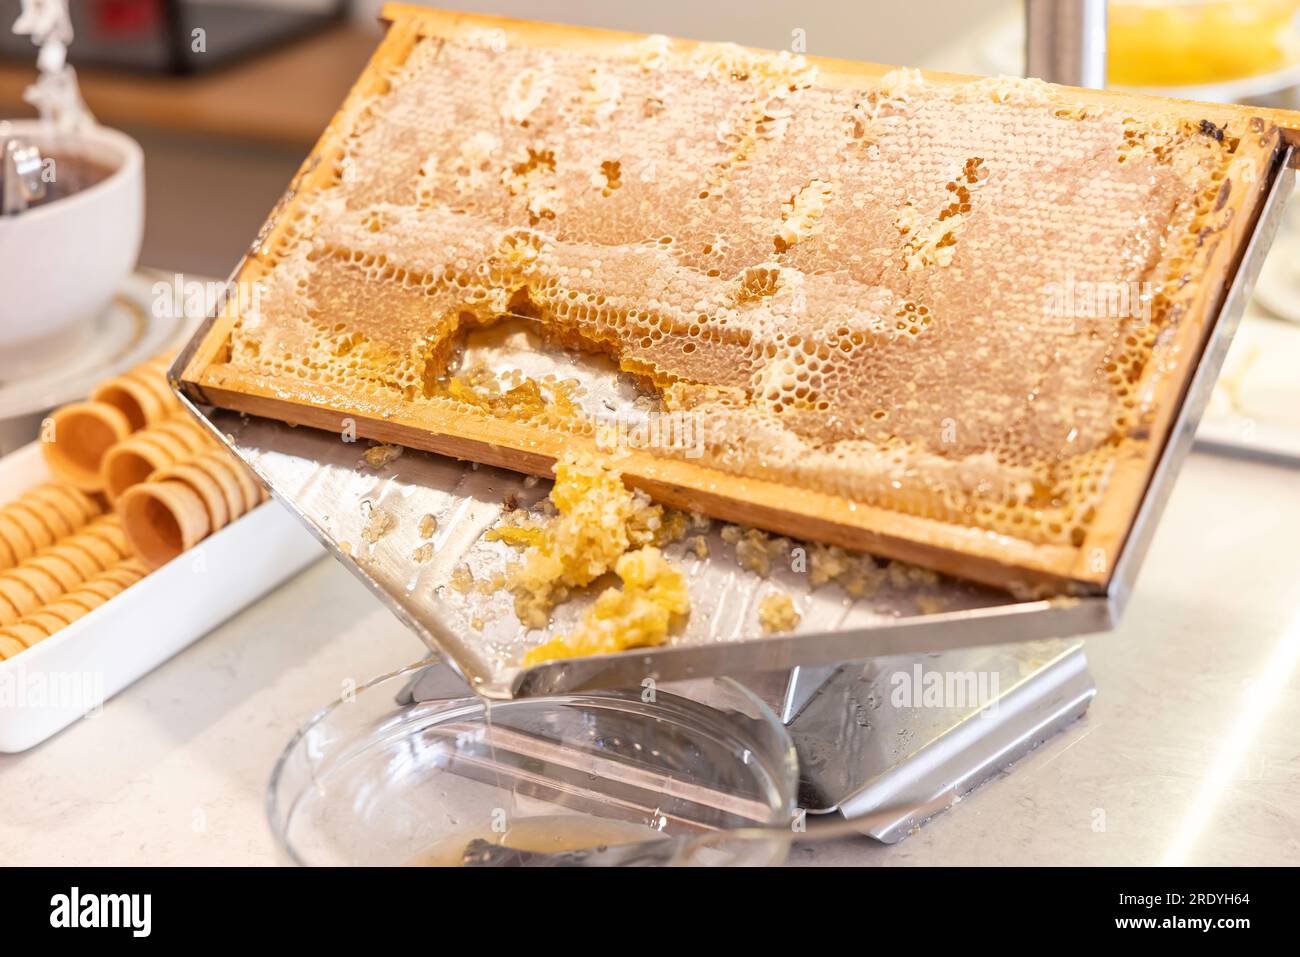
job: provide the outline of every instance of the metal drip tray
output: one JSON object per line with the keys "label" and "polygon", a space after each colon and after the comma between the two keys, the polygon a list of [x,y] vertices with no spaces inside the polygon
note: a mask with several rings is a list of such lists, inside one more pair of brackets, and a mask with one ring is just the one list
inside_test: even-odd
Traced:
{"label": "metal drip tray", "polygon": [[[777,568],[770,581],[744,571],[720,542],[711,540],[707,558],[687,559],[678,553],[690,579],[693,609],[687,629],[663,646],[522,667],[523,655],[534,642],[524,641],[507,592],[489,594],[453,587],[456,570],[466,566],[477,580],[504,566],[508,546],[482,539],[509,503],[527,506],[546,494],[546,482],[412,450],[374,468],[363,459],[363,446],[330,433],[189,404],[338,557],[430,646],[442,651],[478,694],[501,699],[723,674],[743,674],[923,652],[941,652],[1093,633],[1112,627],[1127,600],[1159,515],[1188,449],[1294,179],[1289,146],[1276,155],[1272,177],[1249,242],[1226,293],[1106,592],[1056,600],[1017,600],[995,590],[948,580],[924,588],[886,587],[869,599],[852,600],[835,585],[811,589],[805,576]],[[616,371],[562,352],[543,352],[506,336],[473,345],[476,360],[500,374],[521,370],[532,376],[579,377],[591,400],[627,401]],[[760,636],[754,608],[763,593],[774,586],[791,594],[803,617],[795,633]],[[417,532],[425,515],[435,515],[439,526],[428,561],[412,561],[412,552],[424,542]],[[585,607],[580,600],[559,607],[552,629],[562,631]],[[176,361],[170,372],[175,382],[206,334],[205,326]],[[375,508],[385,511],[389,529],[379,538],[367,532]]]}

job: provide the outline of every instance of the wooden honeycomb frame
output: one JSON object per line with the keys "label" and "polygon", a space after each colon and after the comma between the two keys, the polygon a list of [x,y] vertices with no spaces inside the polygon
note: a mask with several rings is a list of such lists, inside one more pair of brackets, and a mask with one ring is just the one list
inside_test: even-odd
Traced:
{"label": "wooden honeycomb frame", "polygon": [[[1233,211],[1227,227],[1214,240],[1188,308],[1172,338],[1148,364],[1157,398],[1149,438],[1138,455],[1118,459],[1102,505],[1081,546],[1036,544],[967,527],[849,502],[839,497],[762,479],[744,478],[692,463],[632,450],[620,465],[627,480],[665,503],[807,539],[819,540],[931,567],[956,576],[1019,591],[1094,594],[1107,586],[1210,330],[1251,232],[1282,139],[1300,140],[1300,114],[1077,90],[1079,104],[1118,105],[1140,117],[1207,120],[1243,133],[1236,155],[1247,158],[1256,175],[1251,183],[1236,183],[1221,201]],[[486,420],[476,411],[366,415],[342,392],[322,405],[285,401],[267,381],[234,373],[222,363],[236,314],[230,303],[210,325],[180,377],[184,388],[199,402],[338,432],[347,418],[360,436],[546,476],[557,456],[585,439],[508,420]],[[252,284],[264,275],[302,197],[331,185],[343,135],[367,99],[383,91],[388,72],[401,64],[421,37],[449,37],[491,29],[505,30],[511,42],[598,52],[639,39],[640,35],[433,10],[392,3],[383,9],[390,28],[336,117],[328,127],[233,279]],[[888,72],[892,67],[809,57],[818,68],[818,85],[854,87]],[[927,72],[926,81],[951,84],[968,78]]]}

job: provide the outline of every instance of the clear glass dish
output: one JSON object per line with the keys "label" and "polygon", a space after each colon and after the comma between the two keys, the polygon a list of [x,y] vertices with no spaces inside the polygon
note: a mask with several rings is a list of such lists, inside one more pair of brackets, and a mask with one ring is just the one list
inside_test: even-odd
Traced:
{"label": "clear glass dish", "polygon": [[[779,720],[755,694],[729,679],[685,682],[666,687],[490,702],[455,691],[410,703],[409,688],[426,667],[447,668],[434,659],[376,679],[318,713],[291,740],[275,766],[269,786],[268,815],[279,846],[290,862],[306,865],[458,865],[472,841],[532,852],[560,852],[673,837],[693,837],[665,864],[764,865],[784,861],[795,808],[798,774],[794,747]],[[753,838],[754,829],[769,829],[774,838]]]}

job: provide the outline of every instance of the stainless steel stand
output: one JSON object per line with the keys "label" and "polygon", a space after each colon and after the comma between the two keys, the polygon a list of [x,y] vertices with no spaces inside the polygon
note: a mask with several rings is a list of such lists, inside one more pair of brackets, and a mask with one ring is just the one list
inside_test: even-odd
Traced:
{"label": "stainless steel stand", "polygon": [[784,687],[770,676],[756,676],[746,681],[780,711],[798,751],[801,771],[800,805],[810,815],[832,815],[856,819],[886,808],[901,809],[887,824],[877,820],[863,833],[886,844],[896,843],[1085,714],[1097,690],[1088,669],[1082,640],[1042,641],[932,654],[889,656],[840,666],[809,676],[809,669],[796,669]]}
{"label": "stainless steel stand", "polygon": [[[358,451],[323,434],[190,406],[394,613],[432,646],[438,646],[478,693],[503,698],[712,674],[788,670],[751,681],[780,711],[799,750],[803,771],[802,802],[810,814],[856,817],[883,807],[904,807],[896,819],[867,833],[891,844],[1085,713],[1095,692],[1081,641],[1056,637],[1104,631],[1119,618],[1170,487],[1190,443],[1293,179],[1291,150],[1278,157],[1266,201],[1188,389],[1107,593],[1067,602],[1010,601],[1001,596],[954,591],[951,612],[900,615],[896,609],[870,609],[857,619],[826,605],[826,626],[813,633],[745,641],[715,628],[672,646],[524,669],[508,665],[489,639],[466,640],[471,631],[445,606],[430,602],[427,576],[412,576],[408,563],[380,550],[359,557],[353,550],[366,514],[349,505],[359,498],[399,503],[405,522],[449,505],[471,541],[499,515],[502,493],[525,495],[508,477],[427,456],[405,456],[400,475],[369,472],[358,463]],[[1104,85],[1104,0],[1027,0],[1029,73],[1075,85]],[[452,560],[467,555],[467,542],[447,541]],[[932,702],[925,697],[932,674],[945,689]],[[189,359],[191,345],[172,368],[174,377]],[[949,688],[974,688],[971,695],[949,694]],[[449,576],[451,567],[431,570],[435,578]]]}

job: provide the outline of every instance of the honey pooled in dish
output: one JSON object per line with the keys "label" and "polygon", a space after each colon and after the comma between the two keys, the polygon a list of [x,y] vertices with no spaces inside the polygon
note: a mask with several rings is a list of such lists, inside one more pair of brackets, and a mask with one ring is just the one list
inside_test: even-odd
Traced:
{"label": "honey pooled in dish", "polygon": [[[203,388],[404,424],[434,432],[453,418],[529,420],[503,447],[538,452],[591,445],[593,425],[525,382],[484,396],[480,382],[448,375],[459,334],[513,313],[528,316],[550,341],[611,356],[669,411],[697,416],[707,427],[700,449],[654,448],[651,455],[702,470],[694,488],[728,489],[735,477],[781,485],[791,508],[814,494],[841,503],[842,525],[875,533],[896,515],[895,538],[934,540],[993,562],[1075,576],[1110,495],[1134,496],[1132,474],[1149,462],[1161,383],[1194,355],[1163,353],[1192,312],[1210,258],[1228,235],[1236,198],[1261,176],[1265,126],[1209,124],[1188,108],[1090,97],[1032,80],[933,81],[907,69],[876,76],[842,68],[827,80],[804,58],[712,44],[612,37],[568,46],[513,27],[481,32],[429,15],[446,35],[416,37],[375,83],[362,85],[336,121],[311,188],[298,191],[254,259],[263,295],[221,331],[227,339],[195,381]],[[549,572],[537,558],[543,595],[586,577],[587,571]]]}

